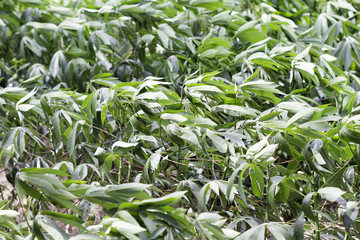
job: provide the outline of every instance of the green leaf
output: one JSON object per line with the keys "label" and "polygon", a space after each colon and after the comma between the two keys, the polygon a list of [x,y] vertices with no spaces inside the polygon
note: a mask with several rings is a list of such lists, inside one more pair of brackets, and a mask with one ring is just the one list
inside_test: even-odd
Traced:
{"label": "green leaf", "polygon": [[314,214],[311,208],[311,200],[312,196],[316,193],[313,192],[308,194],[304,197],[304,198],[302,202],[302,209],[306,217],[307,217],[313,221],[315,222],[317,221],[317,217]]}
{"label": "green leaf", "polygon": [[143,191],[151,186],[152,185],[137,183],[124,183],[126,184],[116,185],[110,185],[105,187],[104,192],[109,195],[112,196],[122,198],[131,198],[135,197],[139,199],[144,199],[148,198],[148,195],[143,192]]}
{"label": "green leaf", "polygon": [[116,40],[113,37],[106,33],[102,31],[95,31],[94,34],[102,41],[104,45],[111,46],[116,44]]}
{"label": "green leaf", "polygon": [[[59,76],[60,73],[62,73],[64,68],[65,68],[66,63],[66,59],[62,51],[60,50],[54,54],[51,60],[49,68],[51,76],[54,78],[57,76]],[[62,67],[63,69],[61,69]]]}
{"label": "green leaf", "polygon": [[167,206],[174,204],[178,202],[179,202],[186,192],[184,191],[179,191],[164,196],[159,198],[148,199],[146,200],[140,201],[136,201],[132,203],[125,203],[121,204],[120,209],[120,210],[125,209],[137,209],[141,206],[143,208],[155,208]]}
{"label": "green leaf", "polygon": [[76,141],[77,133],[78,123],[76,123],[72,129],[66,143],[66,148],[71,158],[74,159],[76,158]]}
{"label": "green leaf", "polygon": [[[68,234],[65,233],[63,229],[62,229],[51,220],[48,218],[40,214],[38,215],[36,215],[35,220],[37,226],[41,226],[52,238],[60,240],[65,240],[69,238]],[[36,227],[38,228],[37,233],[38,231],[37,237],[40,237],[40,239],[45,239],[44,235],[41,232],[40,227]]]}
{"label": "green leaf", "polygon": [[255,166],[251,168],[250,172],[250,176],[252,188],[253,194],[261,198],[263,194],[264,190],[264,186],[265,186],[263,174],[260,168],[256,166]]}
{"label": "green leaf", "polygon": [[265,225],[263,224],[260,225],[252,227],[248,230],[240,235],[240,236],[235,239],[237,240],[265,240],[264,235],[265,229]]}
{"label": "green leaf", "polygon": [[0,216],[6,216],[4,217],[14,218],[18,216],[20,214],[16,211],[12,210],[0,210]]}
{"label": "green leaf", "polygon": [[25,102],[35,95],[38,90],[38,89],[36,86],[32,91],[27,94],[18,101],[16,105],[18,106],[23,103]]}
{"label": "green leaf", "polygon": [[60,170],[55,169],[41,168],[24,168],[19,171],[22,172],[30,174],[54,174],[63,177],[69,175],[65,172]]}
{"label": "green leaf", "polygon": [[172,131],[173,135],[174,134],[186,142],[193,145],[198,146],[199,146],[199,142],[198,138],[195,133],[194,133],[190,130],[186,128],[180,128],[179,131]]}
{"label": "green leaf", "polygon": [[112,146],[113,149],[117,147],[120,148],[126,148],[124,149],[132,148],[138,145],[138,143],[131,143],[120,141],[116,141],[118,142],[115,142]]}
{"label": "green leaf", "polygon": [[310,108],[305,108],[307,109],[303,109],[295,114],[295,115],[288,120],[286,124],[286,128],[290,127],[293,124],[298,121],[307,121],[311,119],[314,113],[314,109]]}
{"label": "green leaf", "polygon": [[308,62],[298,62],[296,63],[295,64],[295,68],[301,71],[304,71],[313,76],[315,74],[314,69],[316,66],[315,64]]}
{"label": "green leaf", "polygon": [[197,196],[198,200],[198,203],[200,211],[208,211],[207,207],[206,206],[208,202],[209,196],[210,192],[211,194],[210,184],[205,184],[200,190],[198,193],[199,195]]}
{"label": "green leaf", "polygon": [[179,123],[179,125],[196,126],[194,127],[209,128],[217,125],[215,123],[211,120],[207,118],[199,117],[195,117],[197,118],[191,118],[183,122]]}
{"label": "green leaf", "polygon": [[304,214],[303,211],[297,219],[295,223],[294,232],[294,239],[297,240],[303,240],[304,238]]}
{"label": "green leaf", "polygon": [[46,199],[39,191],[30,186],[20,179],[18,177],[18,173],[15,180],[15,186],[19,196],[20,200],[22,201],[25,194],[25,193],[34,198],[34,199],[41,200]]}
{"label": "green leaf", "polygon": [[356,202],[352,201],[348,201],[346,205],[346,210],[343,216],[343,220],[345,228],[348,229],[349,229],[352,224],[356,219],[358,215],[359,210],[357,206],[359,204]]}
{"label": "green leaf", "polygon": [[136,225],[123,221],[118,220],[113,223],[112,223],[110,227],[112,230],[122,234],[126,236],[128,234],[135,234],[146,231],[146,229]]}
{"label": "green leaf", "polygon": [[202,86],[197,86],[189,87],[189,90],[192,91],[196,91],[204,94],[208,94],[212,95],[214,94],[223,93],[223,91],[222,91],[218,88],[214,86],[208,85],[200,85]]}
{"label": "green leaf", "polygon": [[251,165],[244,165],[239,167],[234,171],[229,179],[228,184],[226,191],[226,195],[230,202],[231,201],[233,200],[233,194],[232,196],[233,191],[234,190],[232,190],[235,179],[238,175],[239,171],[241,171],[240,176],[239,174],[238,189],[241,199],[248,208],[248,205],[243,188],[243,176],[245,172],[250,166]]}
{"label": "green leaf", "polygon": [[312,45],[311,44],[306,48],[294,58],[292,64],[293,64],[299,60],[302,59],[309,54],[310,48],[311,50]]}
{"label": "green leaf", "polygon": [[79,218],[73,215],[61,213],[46,210],[41,213],[44,215],[46,215],[52,218],[60,221],[66,224],[68,224],[72,226],[74,226],[80,229],[85,230],[85,227],[80,223],[84,222]]}
{"label": "green leaf", "polygon": [[356,143],[360,143],[360,133],[356,131],[353,130],[347,126],[343,126],[340,130],[339,135],[341,137],[348,141]]}
{"label": "green leaf", "polygon": [[25,25],[28,26],[38,29],[49,31],[57,31],[58,29],[58,28],[55,24],[49,23],[32,22],[29,22]]}
{"label": "green leaf", "polygon": [[250,107],[245,107],[234,105],[219,105],[215,108],[218,109],[220,111],[222,111],[232,116],[238,117],[242,116],[255,118],[259,113],[260,112],[255,109],[249,108]]}
{"label": "green leaf", "polygon": [[215,0],[191,0],[190,3],[191,6],[201,7],[209,9],[214,9],[221,8],[223,5],[223,3]]}
{"label": "green leaf", "polygon": [[289,232],[288,229],[285,228],[286,225],[282,225],[277,223],[268,223],[267,226],[267,228],[275,238],[277,240],[288,240],[292,239],[292,237]]}
{"label": "green leaf", "polygon": [[332,187],[326,187],[318,190],[318,192],[321,196],[321,197],[326,199],[327,200],[331,202],[333,202],[337,200],[337,198],[341,197],[345,192],[339,189],[340,188]]}
{"label": "green leaf", "polygon": [[207,135],[212,141],[216,148],[219,152],[224,153],[227,151],[227,144],[225,140],[217,135],[217,134],[208,129],[207,128],[206,134],[207,132]]}
{"label": "green leaf", "polygon": [[123,13],[138,14],[144,13],[145,12],[145,8],[140,7],[133,5],[125,5],[121,6],[118,10]]}
{"label": "green leaf", "polygon": [[243,25],[236,31],[235,35],[239,37],[241,40],[249,42],[254,43],[258,42],[267,38],[267,35],[260,30],[256,28],[255,29],[256,23],[256,21],[250,21],[252,22],[248,22]]}
{"label": "green leaf", "polygon": [[86,234],[79,234],[75,236],[74,236],[68,239],[71,240],[103,240],[103,238],[98,237],[98,236]]}
{"label": "green leaf", "polygon": [[266,145],[268,141],[268,136],[264,138],[260,141],[253,145],[247,150],[246,155],[250,157],[250,156],[254,156],[258,153],[259,153],[261,149],[263,149]]}
{"label": "green leaf", "polygon": [[184,116],[180,114],[179,114],[164,113],[161,115],[161,119],[174,121],[177,122],[183,122],[187,120],[187,119],[189,119]]}

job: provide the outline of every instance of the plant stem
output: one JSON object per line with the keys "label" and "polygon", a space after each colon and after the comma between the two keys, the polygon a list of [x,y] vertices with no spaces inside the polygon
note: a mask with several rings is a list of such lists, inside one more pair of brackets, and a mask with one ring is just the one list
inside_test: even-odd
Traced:
{"label": "plant stem", "polygon": [[[180,181],[181,179],[181,166],[180,164],[177,168],[177,180]],[[178,151],[177,158],[177,162],[180,163],[181,159],[180,160],[181,152],[181,147],[182,146],[178,145],[179,150]]]}
{"label": "plant stem", "polygon": [[316,235],[315,238],[316,240],[320,240],[320,232],[319,219],[317,219],[315,223],[316,227],[315,231]]}
{"label": "plant stem", "polygon": [[266,198],[265,213],[265,222],[268,222],[268,210],[269,212],[268,206],[269,202],[268,204],[268,199],[269,183],[269,166],[267,166],[267,170],[265,182],[266,186],[265,184]]}

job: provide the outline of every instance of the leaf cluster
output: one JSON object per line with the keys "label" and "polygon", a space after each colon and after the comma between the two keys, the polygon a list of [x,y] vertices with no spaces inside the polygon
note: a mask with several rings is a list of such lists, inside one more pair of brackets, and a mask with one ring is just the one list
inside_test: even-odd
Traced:
{"label": "leaf cluster", "polygon": [[76,0],[3,0],[0,4],[0,164],[11,187],[11,197],[2,196],[0,203],[0,239],[80,239],[295,239],[356,239],[360,237],[359,212],[360,128],[360,71],[359,3],[340,0],[250,1],[216,0],[167,1]]}

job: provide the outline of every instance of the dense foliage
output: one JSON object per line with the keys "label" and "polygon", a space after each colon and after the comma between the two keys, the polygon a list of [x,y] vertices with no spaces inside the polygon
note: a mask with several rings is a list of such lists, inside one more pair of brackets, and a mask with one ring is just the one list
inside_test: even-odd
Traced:
{"label": "dense foliage", "polygon": [[103,0],[1,0],[0,5],[0,143],[1,166],[13,188],[11,194],[0,201],[0,239],[73,239],[247,239],[360,239],[359,199],[360,143],[360,4],[338,0],[269,0],[265,1],[207,0],[175,1]]}

